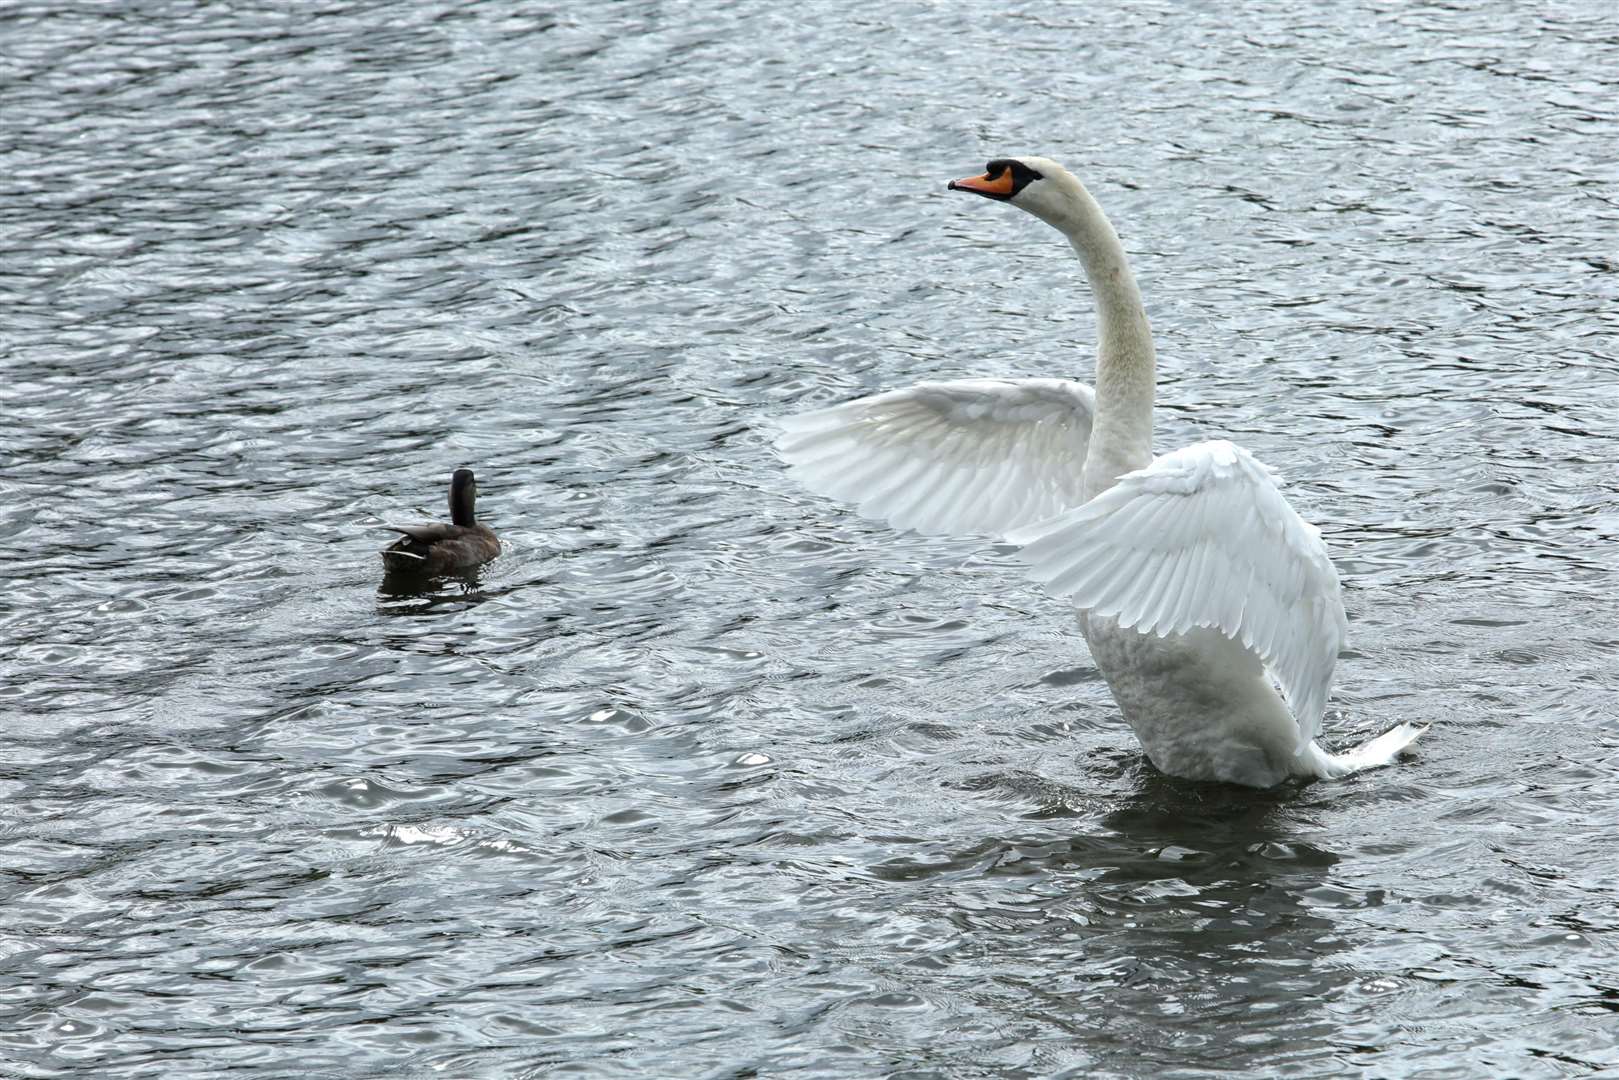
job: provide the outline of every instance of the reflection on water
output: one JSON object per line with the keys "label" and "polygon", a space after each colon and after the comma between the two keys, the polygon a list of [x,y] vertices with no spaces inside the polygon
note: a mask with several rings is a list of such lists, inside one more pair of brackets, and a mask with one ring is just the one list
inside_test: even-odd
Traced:
{"label": "reflection on water", "polygon": [[939,915],[960,932],[996,940],[996,965],[1012,969],[1006,974],[987,973],[984,994],[1025,994],[1045,1012],[1069,1017],[1096,1066],[1142,1070],[1283,1068],[1330,1050],[1337,1028],[1320,1013],[1319,1004],[1355,981],[1355,971],[1335,958],[1350,945],[1341,926],[1321,913],[1322,907],[1376,907],[1383,894],[1335,884],[1331,874],[1341,858],[1310,839],[1313,829],[1297,821],[1309,795],[1293,785],[1270,793],[1187,783],[1143,769],[1125,803],[1094,818],[1079,835],[1045,834],[979,841],[934,862],[905,856],[872,866],[874,877],[896,883],[960,877],[1010,892],[990,903],[953,893]]}
{"label": "reflection on water", "polygon": [[[1612,14],[1602,5],[1152,5],[709,4],[325,3],[311,10],[159,0],[139,6],[44,4],[0,8],[0,406],[0,666],[0,1073],[16,1077],[304,1075],[958,1077],[1566,1077],[1614,1070],[1619,827],[1613,614],[1615,328]],[[1326,736],[1342,747],[1401,722],[1434,723],[1415,760],[1344,781],[1258,793],[1166,781],[1143,762],[1063,609],[1025,586],[1003,549],[894,534],[792,488],[765,444],[774,415],[934,377],[1085,374],[1094,351],[1090,300],[1041,225],[947,199],[942,182],[995,155],[1051,153],[1090,182],[1132,252],[1159,342],[1161,446],[1232,436],[1290,478],[1294,503],[1322,527],[1344,579],[1351,627]],[[464,580],[383,581],[375,528],[454,460],[497,478],[502,556]]]}
{"label": "reflection on water", "polygon": [[[378,611],[383,614],[412,614],[431,609],[436,601],[452,600],[464,603],[483,600],[482,582],[485,566],[479,566],[443,574],[435,574],[384,564],[381,582],[377,589],[379,598]],[[403,603],[409,600],[420,601],[415,604]]]}
{"label": "reflection on water", "polygon": [[1132,804],[1101,819],[1119,838],[1076,853],[1073,865],[1100,874],[1087,882],[1091,926],[1102,938],[1088,949],[1082,972],[1101,974],[1135,1002],[1109,1034],[1121,1059],[1166,1069],[1197,1067],[1267,1071],[1319,1057],[1337,1032],[1318,1004],[1354,978],[1334,956],[1347,946],[1342,928],[1307,905],[1304,898],[1337,892],[1328,877],[1340,857],[1302,837],[1282,798],[1262,796],[1251,801],[1229,791],[1184,793],[1160,783],[1147,785]]}

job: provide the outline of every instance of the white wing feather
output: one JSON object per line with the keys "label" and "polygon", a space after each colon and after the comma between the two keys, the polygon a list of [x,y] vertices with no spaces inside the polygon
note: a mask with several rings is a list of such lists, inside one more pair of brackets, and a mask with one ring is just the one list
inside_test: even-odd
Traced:
{"label": "white wing feather", "polygon": [[862,516],[926,534],[980,534],[993,536],[1050,517],[1081,503],[1081,477],[1095,405],[1090,387],[1060,379],[974,380],[920,384],[781,420],[782,434],[776,443],[791,476],[811,491],[856,504]]}
{"label": "white wing feather", "polygon": [[1299,518],[1279,490],[1279,478],[1246,451],[1226,441],[1208,441],[1177,450],[1130,474],[1083,506],[1010,534],[1033,578],[1087,611],[1117,619],[1121,625],[1161,636],[1211,626],[1257,653],[1283,688],[1301,732],[1301,749],[1317,736],[1346,626],[1338,579],[1318,529]]}

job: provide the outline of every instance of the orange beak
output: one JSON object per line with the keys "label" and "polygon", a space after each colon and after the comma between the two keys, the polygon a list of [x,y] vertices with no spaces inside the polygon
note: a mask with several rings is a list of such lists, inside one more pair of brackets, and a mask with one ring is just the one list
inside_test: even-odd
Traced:
{"label": "orange beak", "polygon": [[997,178],[991,179],[988,174],[951,181],[947,186],[947,190],[959,190],[968,191],[995,198],[1009,198],[1013,193],[1013,169],[1004,167]]}

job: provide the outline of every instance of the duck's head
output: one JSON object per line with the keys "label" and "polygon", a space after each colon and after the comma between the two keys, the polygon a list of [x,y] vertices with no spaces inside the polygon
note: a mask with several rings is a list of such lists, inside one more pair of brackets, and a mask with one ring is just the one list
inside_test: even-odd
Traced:
{"label": "duck's head", "polygon": [[450,488],[449,501],[452,524],[470,527],[475,524],[476,481],[472,470],[463,468],[454,471]]}
{"label": "duck's head", "polygon": [[982,175],[950,181],[946,189],[965,191],[998,201],[1008,202],[1054,225],[1071,214],[1075,195],[1080,188],[1077,180],[1056,162],[1042,157],[1026,156],[994,159],[988,162]]}

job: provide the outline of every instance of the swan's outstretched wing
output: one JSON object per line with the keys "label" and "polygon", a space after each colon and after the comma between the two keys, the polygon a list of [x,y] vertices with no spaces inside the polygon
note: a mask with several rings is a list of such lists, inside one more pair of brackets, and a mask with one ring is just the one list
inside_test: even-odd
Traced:
{"label": "swan's outstretched wing", "polygon": [[1277,476],[1241,448],[1225,441],[1210,441],[1177,450],[1134,472],[1083,506],[1010,535],[1034,578],[1082,608],[1142,631],[1163,635],[1211,626],[1255,651],[1283,687],[1301,731],[1301,748],[1318,734],[1336,660],[1346,629],[1338,579],[1318,530],[1301,519],[1280,493]]}
{"label": "swan's outstretched wing", "polygon": [[777,445],[793,477],[812,491],[857,504],[861,515],[926,534],[978,534],[997,536],[1022,525],[1048,518],[1081,503],[1081,476],[1092,424],[1094,396],[1089,386],[1060,379],[974,380],[926,383],[783,419]]}

